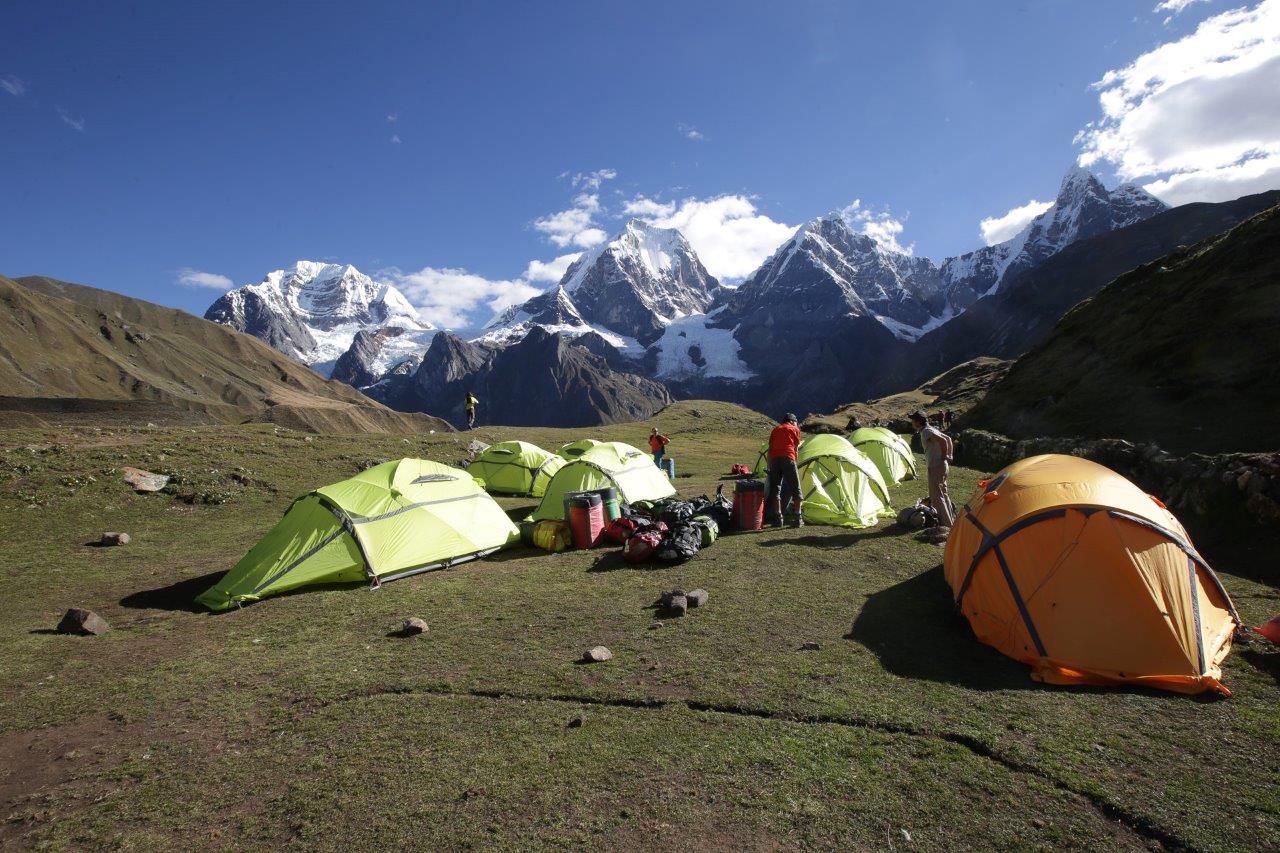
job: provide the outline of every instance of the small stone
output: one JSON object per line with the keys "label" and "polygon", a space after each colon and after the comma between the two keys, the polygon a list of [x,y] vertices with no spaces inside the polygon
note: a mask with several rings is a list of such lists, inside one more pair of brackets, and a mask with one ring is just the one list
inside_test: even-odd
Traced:
{"label": "small stone", "polygon": [[689,601],[685,595],[673,595],[667,601],[665,610],[672,615],[677,616],[682,616],[686,614],[689,607]]}
{"label": "small stone", "polygon": [[903,838],[908,844],[912,841],[911,836],[907,829],[901,827],[900,832]]}
{"label": "small stone", "polygon": [[660,629],[664,627],[664,622],[656,620],[649,625],[649,630],[655,630]]}
{"label": "small stone", "polygon": [[104,532],[97,543],[102,546],[120,546],[130,544],[131,538],[129,534],[124,532]]}
{"label": "small stone", "polygon": [[704,589],[699,588],[689,592],[686,596],[690,607],[700,607],[706,604],[709,598],[709,592]]}
{"label": "small stone", "polygon": [[402,630],[402,634],[406,636],[413,636],[428,633],[429,627],[425,620],[418,617],[410,617],[405,620]]}
{"label": "small stone", "polygon": [[608,661],[613,658],[613,654],[607,647],[601,646],[595,646],[585,652],[582,658],[584,662],[593,663]]}
{"label": "small stone", "polygon": [[568,728],[580,728],[585,725],[586,720],[585,716],[580,714],[569,721],[567,725]]}
{"label": "small stone", "polygon": [[1046,822],[1042,818],[1036,817],[1031,820],[1033,824],[1037,829],[1042,829],[1046,827]]}
{"label": "small stone", "polygon": [[101,635],[110,630],[110,626],[102,617],[90,610],[79,608],[71,608],[63,616],[56,629],[60,633],[82,635]]}
{"label": "small stone", "polygon": [[817,651],[821,649],[820,643],[813,641],[807,641],[801,646],[801,650],[806,651]]}

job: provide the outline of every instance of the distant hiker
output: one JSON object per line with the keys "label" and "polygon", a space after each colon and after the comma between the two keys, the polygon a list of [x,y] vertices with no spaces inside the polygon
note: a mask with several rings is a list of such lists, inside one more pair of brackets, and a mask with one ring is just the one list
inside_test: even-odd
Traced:
{"label": "distant hiker", "polygon": [[655,463],[658,467],[662,467],[662,461],[665,455],[665,449],[669,442],[669,438],[659,433],[657,428],[654,427],[649,438],[649,445],[653,454]]}
{"label": "distant hiker", "polygon": [[784,512],[794,501],[795,511],[795,527],[803,527],[803,522],[797,461],[797,449],[800,442],[800,435],[795,414],[788,413],[783,421],[773,429],[769,439],[768,458],[767,510],[773,527],[783,526]]}
{"label": "distant hiker", "polygon": [[953,413],[949,410],[945,410],[942,414],[942,428],[945,432],[950,429],[953,421]]}
{"label": "distant hiker", "polygon": [[953,444],[951,439],[943,432],[929,424],[926,414],[918,410],[909,416],[913,427],[919,435],[923,451],[927,461],[928,481],[930,504],[937,513],[940,528],[949,529],[954,521],[952,506],[949,496],[947,480],[949,465],[953,457]]}
{"label": "distant hiker", "polygon": [[468,428],[474,428],[476,421],[476,414],[479,401],[477,397],[472,393],[468,391],[464,403],[464,409],[466,413],[468,422]]}

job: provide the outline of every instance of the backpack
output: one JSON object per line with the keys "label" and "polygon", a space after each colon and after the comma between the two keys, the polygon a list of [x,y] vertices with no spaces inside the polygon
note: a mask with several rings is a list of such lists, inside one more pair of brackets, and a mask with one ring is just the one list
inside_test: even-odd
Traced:
{"label": "backpack", "polygon": [[602,536],[614,544],[623,545],[639,528],[638,522],[629,518],[621,517],[611,521],[605,528]]}
{"label": "backpack", "polygon": [[701,547],[702,535],[698,528],[691,524],[684,524],[672,529],[670,537],[664,540],[654,554],[654,558],[662,562],[675,563],[681,563],[695,556]]}
{"label": "backpack", "polygon": [[664,503],[658,516],[659,520],[673,528],[677,525],[687,523],[695,511],[694,507],[690,502],[678,500],[670,500]]}
{"label": "backpack", "polygon": [[623,550],[623,559],[631,563],[639,563],[649,561],[653,556],[658,547],[663,543],[661,537],[656,531],[643,531],[634,534],[626,540]]}
{"label": "backpack", "polygon": [[749,476],[752,470],[746,464],[738,463],[732,465],[730,472],[731,476]]}
{"label": "backpack", "polygon": [[698,529],[701,538],[700,547],[704,548],[708,547],[715,542],[719,534],[719,525],[713,518],[708,515],[698,515],[691,518],[691,524]]}
{"label": "backpack", "polygon": [[898,524],[911,529],[922,529],[935,526],[940,522],[937,512],[927,503],[927,499],[922,499],[912,506],[905,508],[898,513],[897,520]]}
{"label": "backpack", "polygon": [[546,551],[559,552],[568,549],[572,543],[572,535],[568,525],[564,521],[552,520],[543,520],[533,524],[531,539],[533,545]]}

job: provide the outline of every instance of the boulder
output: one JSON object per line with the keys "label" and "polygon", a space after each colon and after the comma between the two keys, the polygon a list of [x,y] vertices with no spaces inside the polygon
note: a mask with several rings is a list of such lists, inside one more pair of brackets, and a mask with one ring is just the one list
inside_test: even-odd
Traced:
{"label": "boulder", "polygon": [[686,596],[689,607],[700,607],[706,604],[709,598],[709,592],[704,589],[699,588],[689,592]]}
{"label": "boulder", "polygon": [[687,611],[689,607],[689,602],[685,592],[681,589],[676,588],[662,593],[659,600],[659,608],[671,615],[678,616],[683,616]]}
{"label": "boulder", "polygon": [[801,651],[817,651],[821,649],[820,643],[813,641],[806,641],[801,647]]}
{"label": "boulder", "polygon": [[586,663],[594,663],[607,661],[613,658],[613,654],[607,647],[601,646],[596,646],[587,650],[584,654],[582,660]]}
{"label": "boulder", "polygon": [[124,532],[104,532],[98,541],[99,546],[120,546],[130,544],[131,538],[129,534]]}
{"label": "boulder", "polygon": [[109,624],[101,617],[93,611],[82,608],[71,608],[64,615],[58,624],[56,629],[58,633],[79,635],[102,635],[110,630]]}
{"label": "boulder", "polygon": [[425,620],[418,617],[408,617],[405,621],[401,631],[402,635],[407,636],[413,636],[428,633],[429,627]]}
{"label": "boulder", "polygon": [[169,482],[169,476],[154,473],[136,468],[125,466],[120,469],[123,480],[139,493],[149,493],[161,491]]}

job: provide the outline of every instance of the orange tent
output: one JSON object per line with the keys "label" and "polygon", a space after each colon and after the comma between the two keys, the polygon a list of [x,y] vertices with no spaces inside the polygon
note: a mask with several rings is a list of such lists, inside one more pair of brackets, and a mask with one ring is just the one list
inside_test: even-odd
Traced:
{"label": "orange tent", "polygon": [[1187,693],[1211,690],[1230,695],[1219,679],[1239,618],[1219,578],[1194,548],[1181,524],[1159,501],[1108,468],[1080,458],[1044,454],[1019,461],[983,483],[960,515],[946,543],[944,569],[958,607],[969,621],[978,639],[1015,659],[1031,665],[1034,679],[1057,684],[1135,684]]}

